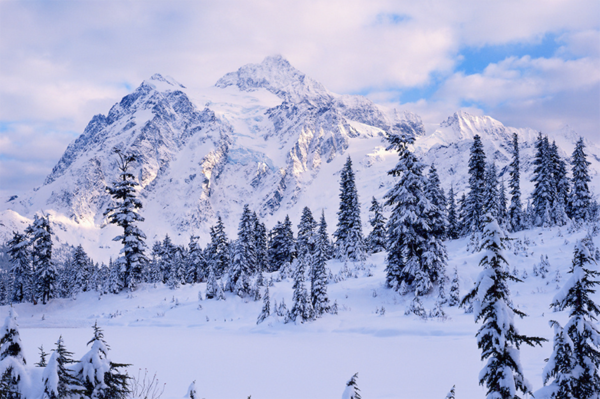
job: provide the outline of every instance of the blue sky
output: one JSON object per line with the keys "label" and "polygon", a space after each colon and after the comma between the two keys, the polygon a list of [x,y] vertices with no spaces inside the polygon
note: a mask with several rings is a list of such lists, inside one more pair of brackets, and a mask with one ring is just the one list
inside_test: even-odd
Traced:
{"label": "blue sky", "polygon": [[241,0],[207,1],[41,1],[0,2],[0,196],[39,186],[70,143],[96,113],[107,113],[110,107],[155,72],[172,76],[184,85],[199,88],[213,85],[221,76],[245,64],[259,62],[267,55],[282,54],[296,67],[337,93],[363,94],[379,103],[418,113],[431,128],[460,108],[489,115],[509,126],[530,127],[547,132],[558,131],[566,125],[593,140],[600,130],[600,7],[599,1],[507,1],[453,0],[430,2],[390,0],[251,2]]}

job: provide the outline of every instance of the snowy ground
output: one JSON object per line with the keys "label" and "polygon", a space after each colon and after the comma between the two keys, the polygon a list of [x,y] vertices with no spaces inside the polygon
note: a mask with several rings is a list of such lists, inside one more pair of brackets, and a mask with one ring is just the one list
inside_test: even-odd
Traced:
{"label": "snowy ground", "polygon": [[[186,286],[174,291],[164,287],[144,286],[132,295],[105,295],[99,300],[98,294],[84,293],[75,300],[54,300],[47,305],[16,304],[23,343],[29,366],[38,361],[37,349],[42,343],[47,352],[62,334],[67,348],[78,358],[86,352],[86,343],[92,336],[91,326],[96,320],[105,330],[105,337],[110,346],[113,361],[131,363],[130,375],[145,367],[166,384],[163,399],[182,398],[189,384],[195,379],[200,397],[208,399],[245,399],[250,395],[255,399],[313,399],[341,397],[346,382],[355,372],[359,372],[358,384],[364,399],[443,399],[452,386],[456,385],[457,397],[462,399],[481,398],[486,392],[476,381],[482,365],[474,336],[479,326],[461,309],[445,307],[449,320],[430,319],[426,321],[403,314],[410,299],[385,288],[384,255],[379,253],[366,261],[371,267],[373,277],[366,277],[363,270],[356,277],[329,286],[329,297],[339,303],[340,312],[303,325],[285,324],[274,316],[257,326],[256,321],[263,302],[245,301],[228,293],[226,301],[198,300],[198,290],[204,292],[205,284]],[[523,348],[521,354],[526,376],[536,390],[542,386],[541,374],[545,359],[551,352],[552,329],[548,325],[548,319],[566,322],[566,314],[550,312],[548,308],[558,285],[552,281],[558,268],[562,276],[561,285],[567,279],[574,243],[586,233],[567,234],[566,229],[540,229],[517,233],[514,237],[529,240],[528,248],[515,255],[513,250],[507,250],[510,267],[529,274],[525,282],[510,285],[514,304],[530,316],[516,322],[521,333],[545,337],[550,340],[543,348]],[[458,266],[462,295],[470,288],[480,270],[478,263],[480,255],[466,252],[467,240],[448,242],[449,263],[448,274],[451,278],[454,267]],[[271,299],[291,306],[292,282],[283,280],[271,288]],[[548,255],[551,268],[547,279],[533,276],[533,266],[539,263],[541,254]],[[424,301],[426,309],[432,309],[436,294]],[[334,274],[343,266],[333,260],[329,265]],[[7,315],[7,308],[1,307],[0,315]],[[383,306],[385,315],[375,313]],[[598,248],[600,240],[596,237],[593,241]],[[594,299],[600,303],[600,293]]]}

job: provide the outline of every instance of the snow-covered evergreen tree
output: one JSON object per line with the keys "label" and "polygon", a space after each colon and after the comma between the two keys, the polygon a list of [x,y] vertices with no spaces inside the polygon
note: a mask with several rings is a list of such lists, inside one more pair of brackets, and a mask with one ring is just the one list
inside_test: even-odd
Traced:
{"label": "snow-covered evergreen tree", "polygon": [[455,195],[453,187],[451,187],[448,193],[448,208],[447,212],[448,214],[448,227],[447,229],[449,239],[457,239],[460,234],[460,227],[458,214],[456,204]]}
{"label": "snow-covered evergreen tree", "polygon": [[245,203],[238,228],[238,238],[235,251],[236,253],[242,250],[246,265],[248,276],[253,275],[258,269],[257,251],[255,237],[256,222],[255,214],[251,212],[248,204]]}
{"label": "snow-covered evergreen tree", "polygon": [[32,282],[31,255],[29,248],[29,240],[26,235],[14,231],[11,240],[7,242],[8,249],[7,253],[9,257],[11,265],[10,272],[12,276],[12,285],[11,302],[17,302],[32,301],[34,288]]}
{"label": "snow-covered evergreen tree", "polygon": [[509,228],[511,232],[521,231],[523,224],[523,214],[521,198],[520,181],[520,167],[519,150],[518,137],[517,133],[513,133],[512,146],[512,160],[509,166],[510,168],[510,177],[509,186],[511,198],[508,215],[509,223]]}
{"label": "snow-covered evergreen tree", "polygon": [[300,257],[310,255],[313,253],[317,232],[317,223],[314,219],[311,211],[308,207],[304,207],[298,227],[297,242],[296,246],[297,256]]}
{"label": "snow-covered evergreen tree", "polygon": [[330,307],[327,292],[327,288],[328,278],[326,269],[327,253],[326,245],[323,241],[322,237],[318,236],[315,244],[315,248],[313,254],[309,258],[311,270],[311,302],[315,317],[319,317],[328,312]]}
{"label": "snow-covered evergreen tree", "polygon": [[73,253],[71,266],[74,276],[73,286],[72,290],[74,294],[87,291],[92,272],[93,264],[89,258],[81,245],[78,245]]}
{"label": "snow-covered evergreen tree", "polygon": [[23,383],[27,384],[29,379],[27,371],[25,368],[26,362],[20,337],[17,320],[18,315],[12,307],[9,310],[9,314],[6,318],[0,334],[0,397],[10,399],[20,399],[22,391],[21,387]]}
{"label": "snow-covered evergreen tree", "polygon": [[358,387],[357,381],[358,377],[358,373],[355,373],[351,378],[346,384],[346,387],[343,393],[342,398],[343,399],[361,399],[360,390]]}
{"label": "snow-covered evergreen tree", "polygon": [[498,186],[499,185],[495,163],[491,162],[486,166],[484,186],[483,189],[483,209],[484,213],[489,214],[498,221],[501,212],[499,199],[500,197]]}
{"label": "snow-covered evergreen tree", "polygon": [[270,296],[269,289],[268,285],[267,285],[263,299],[263,306],[261,312],[258,317],[257,321],[257,325],[258,324],[262,323],[265,319],[271,315],[271,311]]}
{"label": "snow-covered evergreen tree", "polygon": [[204,257],[203,251],[198,241],[200,237],[192,235],[189,242],[186,260],[186,272],[185,283],[197,283],[206,281],[208,271],[207,268],[207,263]]}
{"label": "snow-covered evergreen tree", "polygon": [[200,398],[197,393],[195,382],[196,381],[193,381],[188,388],[186,395],[183,397],[186,399],[200,399]]}
{"label": "snow-covered evergreen tree", "polygon": [[234,293],[241,297],[244,297],[250,294],[250,287],[251,263],[248,256],[247,246],[239,239],[235,242],[232,265],[228,277],[227,283],[225,289]]}
{"label": "snow-covered evergreen tree", "polygon": [[294,273],[293,296],[293,306],[288,315],[289,320],[296,322],[304,323],[306,321],[312,320],[313,316],[313,310],[310,298],[307,292],[305,284],[306,264],[306,257],[300,257],[297,261],[296,269]]}
{"label": "snow-covered evergreen tree", "polygon": [[554,201],[556,197],[556,188],[554,184],[552,161],[550,154],[550,147],[547,136],[544,136],[540,133],[535,143],[536,149],[535,157],[533,163],[535,166],[533,176],[531,181],[534,183],[534,190],[532,193],[532,205],[534,212],[533,221],[536,226],[552,226],[552,221],[551,212]]}
{"label": "snow-covered evergreen tree", "polygon": [[455,386],[453,386],[449,393],[447,395],[445,399],[456,399],[455,392]]}
{"label": "snow-covered evergreen tree", "polygon": [[42,368],[46,367],[47,363],[47,361],[46,359],[48,355],[49,354],[44,351],[43,345],[42,345],[38,348],[40,352],[40,360],[38,363],[34,364],[36,367],[40,367]]}
{"label": "snow-covered evergreen tree", "polygon": [[42,375],[43,387],[44,389],[42,399],[63,399],[75,397],[79,397],[84,393],[84,389],[79,382],[70,369],[67,368],[69,364],[76,363],[71,357],[72,353],[67,351],[61,335],[56,344],[56,349],[54,350]]}
{"label": "snow-covered evergreen tree", "polygon": [[450,289],[448,304],[450,306],[456,306],[460,304],[460,289],[458,273],[457,268],[455,267]]}
{"label": "snow-covered evergreen tree", "polygon": [[[600,309],[593,299],[594,289],[600,283],[597,279],[600,275],[599,271],[592,269],[597,266],[589,250],[589,243],[584,239],[575,245],[573,262],[569,272],[571,276],[564,286],[554,298],[551,307],[558,311],[569,310],[570,319],[565,325],[563,338],[567,341],[572,350],[571,359],[571,371],[561,370],[561,380],[555,383],[560,387],[569,387],[572,398],[585,399],[597,399],[600,395],[600,332],[594,322],[600,314]],[[555,369],[549,362],[550,377],[556,377],[559,375],[551,371]],[[566,367],[566,361],[559,365]],[[556,356],[550,360],[557,362]],[[568,383],[563,381],[568,379]]]}
{"label": "snow-covered evergreen tree", "polygon": [[477,233],[482,231],[484,223],[484,193],[485,181],[486,157],[481,139],[479,135],[475,135],[473,144],[470,149],[469,168],[469,189],[464,206],[465,212],[466,231],[469,233]]}
{"label": "snow-covered evergreen tree", "polygon": [[94,331],[94,337],[86,344],[91,346],[90,350],[75,364],[71,371],[75,377],[83,385],[85,397],[97,399],[124,399],[130,391],[128,384],[129,377],[118,370],[129,365],[113,363],[108,357],[109,346],[104,339],[104,335],[102,330],[96,323],[93,327]]}
{"label": "snow-covered evergreen tree", "polygon": [[506,189],[505,184],[503,178],[499,184],[499,193],[498,202],[499,200],[498,209],[498,221],[500,225],[504,228],[508,227],[508,213],[507,206],[508,202],[506,194]]}
{"label": "snow-covered evergreen tree", "polygon": [[554,328],[554,332],[553,351],[543,371],[543,380],[545,385],[551,380],[550,384],[542,389],[542,397],[557,399],[576,399],[573,395],[573,371],[574,367],[573,350],[573,343],[568,335],[558,322],[551,320],[549,325]]}
{"label": "snow-covered evergreen tree", "polygon": [[35,276],[35,283],[36,299],[41,300],[44,305],[57,295],[57,270],[52,258],[52,236],[53,232],[50,225],[49,219],[49,215],[42,215],[41,217],[35,214],[33,224],[26,229],[26,233],[31,237],[33,259],[32,263]]}
{"label": "snow-covered evergreen tree", "polygon": [[387,285],[397,290],[404,284],[410,286],[416,291],[417,295],[424,295],[444,274],[447,255],[444,246],[431,223],[439,213],[438,208],[430,202],[423,190],[426,184],[426,180],[422,173],[424,166],[407,147],[413,140],[403,136],[389,135],[390,146],[387,148],[399,151],[399,162],[388,174],[399,178],[396,184],[385,196],[387,200],[386,204],[393,209],[387,225],[388,236],[387,241],[388,257],[387,255],[386,279]]}
{"label": "snow-covered evergreen tree", "polygon": [[437,237],[441,239],[445,239],[447,235],[447,230],[448,222],[446,210],[447,205],[447,201],[442,188],[437,171],[434,164],[432,164],[429,170],[426,187],[425,188],[425,193],[431,204],[435,207],[428,212],[429,213],[431,232]]}
{"label": "snow-covered evergreen tree", "polygon": [[587,156],[583,150],[586,148],[582,137],[577,141],[576,146],[571,158],[572,172],[572,190],[570,200],[570,213],[571,217],[577,224],[588,220],[590,211],[591,197],[589,186],[591,179],[589,175],[589,168],[590,162],[586,160]]}
{"label": "snow-covered evergreen tree", "polygon": [[211,241],[206,251],[207,253],[207,262],[213,263],[214,272],[217,278],[219,278],[230,268],[231,262],[229,243],[221,216],[218,216],[216,225],[210,229]]}
{"label": "snow-covered evergreen tree", "polygon": [[487,359],[487,363],[479,375],[479,384],[487,386],[487,399],[516,399],[519,391],[531,395],[531,386],[525,378],[520,362],[519,349],[523,343],[533,346],[542,342],[544,338],[530,337],[519,334],[514,324],[514,316],[525,317],[524,313],[514,308],[511,303],[508,286],[508,280],[520,281],[508,273],[508,264],[503,254],[506,238],[496,220],[488,215],[482,236],[481,247],[483,254],[480,264],[484,269],[477,279],[475,286],[463,300],[464,305],[470,300],[473,304],[475,321],[483,320],[483,324],[477,334],[478,347],[482,350],[482,360]]}
{"label": "snow-covered evergreen tree", "polygon": [[145,219],[138,213],[142,206],[142,202],[137,198],[136,189],[139,185],[136,181],[134,175],[128,170],[136,159],[133,155],[124,153],[118,149],[113,149],[118,157],[117,164],[120,172],[119,179],[113,182],[111,187],[106,188],[107,192],[111,195],[116,203],[108,208],[103,215],[108,216],[109,223],[117,225],[123,229],[123,233],[112,240],[121,242],[124,246],[120,252],[123,256],[117,259],[116,263],[120,265],[122,276],[123,288],[133,290],[142,280],[143,269],[148,262],[144,251],[146,247],[145,241],[146,237],[142,230],[136,225],[141,222]]}
{"label": "snow-covered evergreen tree", "polygon": [[568,217],[566,213],[570,190],[567,172],[566,162],[560,156],[558,152],[558,147],[554,141],[549,148],[549,154],[552,170],[554,199],[551,212],[551,215],[554,225],[564,226],[568,221]]}
{"label": "snow-covered evergreen tree", "polygon": [[277,222],[271,232],[271,238],[269,242],[268,256],[269,260],[268,272],[277,271],[281,269],[283,265],[291,263],[293,255],[294,249],[293,233],[291,231],[291,222],[289,222],[289,217],[286,216],[286,223]]}
{"label": "snow-covered evergreen tree", "polygon": [[256,267],[258,272],[260,273],[268,269],[268,251],[267,230],[265,224],[259,221],[255,212],[254,216],[256,223],[254,234],[254,238],[256,251],[257,263]]}
{"label": "snow-covered evergreen tree", "polygon": [[383,215],[383,208],[376,199],[377,198],[373,197],[369,211],[372,213],[369,222],[372,227],[372,229],[367,238],[367,246],[370,253],[378,253],[386,250],[386,219]]}
{"label": "snow-covered evergreen tree", "polygon": [[327,223],[325,217],[324,211],[323,209],[318,227],[318,234],[322,244],[325,245],[327,260],[331,259],[333,255],[333,247],[330,240],[327,230]]}
{"label": "snow-covered evergreen tree", "polygon": [[362,226],[360,214],[360,205],[357,192],[351,158],[349,156],[341,172],[340,183],[340,204],[338,213],[338,219],[337,228],[334,233],[336,258],[341,259],[346,259],[354,261],[361,261],[365,259],[366,249],[362,232]]}

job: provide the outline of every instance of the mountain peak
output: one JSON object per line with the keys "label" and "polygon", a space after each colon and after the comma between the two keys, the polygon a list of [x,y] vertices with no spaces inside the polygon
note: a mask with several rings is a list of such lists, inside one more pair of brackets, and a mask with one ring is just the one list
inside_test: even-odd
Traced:
{"label": "mountain peak", "polygon": [[322,84],[307,76],[303,73],[295,68],[282,55],[274,55],[266,57],[260,64],[248,64],[243,66],[236,71],[228,73],[216,82],[215,87],[223,88],[236,85],[242,91],[252,91],[263,88],[276,95],[286,101],[297,103],[305,100],[328,101],[332,99],[332,96]]}
{"label": "mountain peak", "polygon": [[143,81],[142,85],[146,84],[157,90],[161,92],[177,90],[181,89],[185,89],[185,87],[170,76],[164,76],[158,73],[153,74],[148,80]]}

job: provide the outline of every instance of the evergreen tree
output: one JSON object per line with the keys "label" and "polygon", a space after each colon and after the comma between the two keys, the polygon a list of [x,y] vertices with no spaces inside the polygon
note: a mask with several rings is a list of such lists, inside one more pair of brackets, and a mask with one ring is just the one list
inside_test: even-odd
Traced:
{"label": "evergreen tree", "polygon": [[553,351],[543,371],[543,376],[544,386],[549,380],[553,380],[548,387],[542,389],[547,392],[546,397],[560,399],[576,399],[573,395],[573,371],[574,367],[573,354],[573,343],[568,335],[558,322],[551,320],[549,325],[554,328],[554,334]]}
{"label": "evergreen tree", "polygon": [[451,306],[456,306],[460,304],[460,289],[458,273],[456,266],[454,269],[454,273],[450,289],[450,296],[448,301],[448,305]]}
{"label": "evergreen tree", "polygon": [[321,241],[322,245],[324,245],[327,258],[327,260],[331,259],[333,255],[333,249],[327,230],[327,224],[324,213],[323,209],[318,227],[318,234]]}
{"label": "evergreen tree", "polygon": [[94,337],[87,343],[88,347],[91,343],[91,348],[72,369],[73,374],[83,386],[85,396],[90,398],[99,399],[125,399],[130,391],[128,384],[129,377],[118,370],[120,368],[127,367],[128,365],[114,363],[108,359],[108,350],[110,349],[104,338],[104,334],[100,327],[96,323],[93,327],[94,331]]}
{"label": "evergreen tree", "polygon": [[313,254],[317,231],[317,223],[314,219],[311,211],[308,207],[304,207],[298,227],[297,244],[296,246],[297,256],[300,257]]}
{"label": "evergreen tree", "polygon": [[589,188],[589,184],[591,180],[588,169],[590,164],[584,151],[585,147],[582,137],[577,142],[571,158],[572,172],[572,189],[570,201],[570,209],[571,217],[575,222],[580,223],[588,220],[590,211],[591,199],[591,194]]}
{"label": "evergreen tree", "polygon": [[120,172],[119,179],[113,182],[112,187],[105,188],[117,203],[108,207],[104,214],[111,224],[115,224],[123,229],[123,234],[116,237],[112,241],[121,241],[123,247],[120,253],[124,255],[115,261],[120,265],[122,274],[123,288],[133,290],[142,280],[143,269],[148,262],[144,253],[146,236],[137,226],[138,221],[143,223],[144,219],[139,213],[143,203],[137,198],[136,191],[137,183],[134,176],[129,170],[130,166],[136,159],[134,155],[125,154],[115,147],[114,151],[118,157],[117,164]]}
{"label": "evergreen tree", "polygon": [[361,399],[360,390],[358,387],[357,383],[358,373],[355,373],[349,381],[347,382],[345,390],[342,396],[342,399]]}
{"label": "evergreen tree", "polygon": [[489,214],[495,219],[498,220],[501,213],[500,206],[500,196],[498,188],[498,181],[496,167],[494,163],[489,163],[486,167],[483,191],[483,209],[484,213]]}
{"label": "evergreen tree", "polygon": [[514,316],[525,317],[524,313],[514,308],[511,303],[507,284],[509,280],[521,281],[508,273],[508,264],[503,254],[506,238],[495,220],[488,215],[486,224],[483,232],[481,249],[485,252],[479,264],[485,269],[480,274],[472,291],[463,299],[462,304],[473,303],[475,321],[483,320],[483,324],[477,334],[478,347],[482,350],[482,360],[487,359],[487,363],[479,375],[479,384],[487,386],[487,399],[518,399],[517,391],[531,394],[531,387],[523,375],[523,371],[519,357],[519,347],[523,343],[533,346],[542,342],[544,338],[530,337],[519,334],[514,324]]}
{"label": "evergreen tree", "polygon": [[216,277],[219,278],[229,269],[231,262],[229,243],[221,217],[219,215],[216,225],[211,230],[211,242],[208,249],[208,261],[212,263]]}
{"label": "evergreen tree", "polygon": [[[594,322],[600,314],[600,309],[591,296],[597,291],[593,288],[600,284],[595,278],[600,277],[600,272],[591,268],[596,264],[589,250],[591,241],[587,238],[575,244],[573,263],[569,271],[572,275],[563,288],[554,298],[551,307],[558,311],[569,309],[570,318],[564,327],[564,339],[569,341],[572,353],[570,357],[570,365],[564,360],[558,363],[558,367],[564,370],[558,370],[549,363],[549,377],[555,377],[556,386],[564,388],[568,387],[573,398],[584,399],[597,399],[600,394],[600,332]],[[555,363],[561,359],[554,357],[550,361]]]}
{"label": "evergreen tree", "polygon": [[430,168],[425,189],[425,193],[430,202],[434,207],[428,212],[430,221],[429,222],[432,234],[441,239],[445,239],[447,235],[447,229],[448,223],[446,211],[447,201],[443,192],[437,171],[433,163]]}
{"label": "evergreen tree", "polygon": [[35,281],[36,299],[41,299],[42,303],[45,304],[56,295],[57,270],[52,258],[52,236],[53,232],[50,226],[49,215],[43,215],[40,217],[35,214],[33,224],[26,229],[26,233],[31,237],[33,260],[33,268],[35,275]]}
{"label": "evergreen tree", "polygon": [[315,317],[319,317],[328,312],[330,307],[327,292],[327,282],[328,278],[326,268],[327,255],[326,250],[327,250],[326,245],[321,236],[319,236],[316,241],[315,248],[313,255],[309,257],[311,264],[311,302]]}
{"label": "evergreen tree", "polygon": [[556,195],[550,151],[550,147],[547,136],[544,136],[540,133],[535,144],[536,148],[536,153],[533,163],[535,166],[532,181],[534,184],[534,190],[532,194],[532,204],[534,212],[533,221],[536,226],[549,226],[552,224],[551,211]]}
{"label": "evergreen tree", "polygon": [[388,236],[387,241],[388,251],[386,273],[386,281],[388,286],[397,290],[402,286],[412,286],[418,295],[423,295],[431,289],[432,285],[444,276],[446,257],[445,247],[431,225],[439,211],[437,207],[430,202],[423,190],[426,184],[426,180],[422,173],[424,165],[408,150],[407,146],[412,143],[412,139],[394,135],[388,135],[390,145],[387,149],[396,149],[399,153],[400,159],[395,168],[387,173],[400,179],[395,185],[385,196],[387,200],[386,204],[393,209],[387,225]]}
{"label": "evergreen tree", "polygon": [[120,292],[124,287],[124,283],[122,279],[121,264],[114,262],[110,259],[108,268],[108,272],[109,276],[108,277],[106,291],[110,293],[116,294]]}
{"label": "evergreen tree", "polygon": [[459,217],[458,218],[458,226],[459,236],[464,236],[468,234],[470,230],[470,224],[467,206],[467,197],[464,192],[458,202]]}
{"label": "evergreen tree", "polygon": [[257,320],[257,324],[258,324],[262,323],[265,319],[271,315],[271,310],[269,288],[267,284],[263,300],[263,307],[261,312]]}
{"label": "evergreen tree", "polygon": [[183,397],[186,399],[200,399],[200,397],[198,396],[195,384],[195,381],[193,381],[188,388],[188,390],[185,396]]}
{"label": "evergreen tree", "polygon": [[216,279],[213,267],[211,263],[209,266],[209,270],[207,279],[206,294],[206,298],[209,299],[215,298],[217,296],[218,288],[218,283]]}
{"label": "evergreen tree", "polygon": [[383,208],[373,196],[369,211],[371,212],[372,216],[369,221],[372,227],[372,230],[367,239],[367,245],[371,253],[378,253],[386,250],[386,219],[383,215]]}
{"label": "evergreen tree", "polygon": [[185,259],[183,248],[174,245],[174,248],[170,264],[170,268],[169,277],[167,284],[169,288],[174,289],[179,288],[181,284],[185,284],[186,277],[185,276],[186,270],[186,266],[184,261],[184,257]]}
{"label": "evergreen tree", "polygon": [[365,248],[360,215],[360,205],[357,192],[351,158],[349,156],[341,172],[340,189],[340,205],[338,213],[338,222],[336,231],[334,232],[336,257],[339,259],[347,259],[353,261],[361,261],[365,259]]}
{"label": "evergreen tree", "polygon": [[499,224],[504,228],[508,227],[508,219],[507,204],[506,189],[503,178],[499,184],[499,195],[498,212],[499,210],[498,220]]}
{"label": "evergreen tree", "polygon": [[40,361],[34,365],[37,367],[43,368],[46,367],[47,363],[46,358],[48,355],[48,353],[44,352],[43,345],[38,348],[40,352]]}
{"label": "evergreen tree", "polygon": [[555,225],[564,226],[568,221],[568,217],[566,212],[570,189],[567,174],[566,162],[562,159],[558,153],[558,147],[554,141],[549,148],[549,156],[552,169],[554,200],[551,212],[553,223]]}
{"label": "evergreen tree", "polygon": [[247,246],[242,243],[241,239],[238,239],[235,244],[232,264],[227,281],[226,290],[230,291],[241,297],[246,296],[250,294],[250,281],[249,279],[251,271],[251,263],[248,258]]}
{"label": "evergreen tree", "polygon": [[191,235],[186,259],[186,275],[185,279],[186,283],[197,283],[206,281],[207,275],[207,262],[205,261],[202,249],[199,243],[198,244],[199,237]]}
{"label": "evergreen tree", "polygon": [[448,394],[447,393],[446,399],[456,399],[455,392],[455,387],[454,385]]}
{"label": "evergreen tree", "polygon": [[32,300],[33,291],[31,263],[30,259],[31,255],[29,248],[29,241],[26,235],[17,232],[13,232],[13,238],[7,243],[8,247],[7,253],[9,257],[11,265],[10,272],[12,276],[12,285],[11,302],[22,302]]}
{"label": "evergreen tree", "polygon": [[469,233],[478,233],[483,230],[484,202],[485,173],[486,165],[486,158],[481,139],[479,135],[475,135],[473,145],[471,146],[469,164],[469,191],[464,204],[465,208],[465,213],[466,231]]}
{"label": "evergreen tree", "polygon": [[306,261],[305,257],[299,257],[297,263],[297,265],[294,276],[293,295],[293,306],[289,313],[288,317],[291,321],[303,323],[313,318],[313,311],[310,300],[305,285]]}
{"label": "evergreen tree", "polygon": [[171,279],[171,273],[173,269],[174,258],[177,249],[176,247],[167,233],[160,246],[159,255],[160,270],[160,274],[162,277],[162,283],[167,284]]}
{"label": "evergreen tree", "polygon": [[244,205],[244,206],[238,229],[238,238],[236,251],[243,251],[244,258],[247,263],[247,272],[248,276],[252,275],[258,270],[257,251],[254,233],[256,226],[256,219],[254,214],[250,210],[248,204]]}
{"label": "evergreen tree", "polygon": [[267,231],[266,227],[264,223],[258,221],[258,218],[256,218],[256,225],[254,235],[254,239],[256,248],[257,264],[257,269],[259,273],[268,270],[268,252]]}
{"label": "evergreen tree", "polygon": [[88,257],[82,246],[78,245],[73,253],[72,262],[71,266],[74,274],[73,291],[75,294],[80,292],[84,292],[88,290],[89,283],[92,273],[92,269],[93,265],[91,261]]}
{"label": "evergreen tree", "polygon": [[453,187],[451,187],[448,196],[448,237],[451,239],[458,239],[460,232],[460,228],[454,192]]}
{"label": "evergreen tree", "polygon": [[520,183],[520,163],[519,154],[518,137],[517,133],[513,133],[512,148],[512,161],[509,166],[510,168],[510,178],[509,185],[511,200],[508,214],[510,231],[513,232],[520,231],[523,226],[523,214],[521,198]]}
{"label": "evergreen tree", "polygon": [[76,363],[71,357],[72,353],[67,351],[65,347],[61,336],[57,342],[57,347],[53,352],[43,373],[42,378],[44,390],[42,397],[44,399],[59,399],[77,397],[85,392],[77,379],[67,367],[69,364]]}
{"label": "evergreen tree", "polygon": [[[271,272],[280,270],[285,263],[291,263],[294,250],[293,233],[290,238],[291,228],[291,224],[287,226],[278,221],[271,232],[271,238],[269,243],[268,256],[270,266],[267,270]],[[286,222],[289,222],[289,217],[286,216]]]}
{"label": "evergreen tree", "polygon": [[23,349],[18,328],[17,319],[18,316],[15,310],[11,307],[7,317],[0,333],[0,397],[10,399],[22,399],[20,383],[27,378],[27,370],[25,369],[26,361],[23,353]]}

